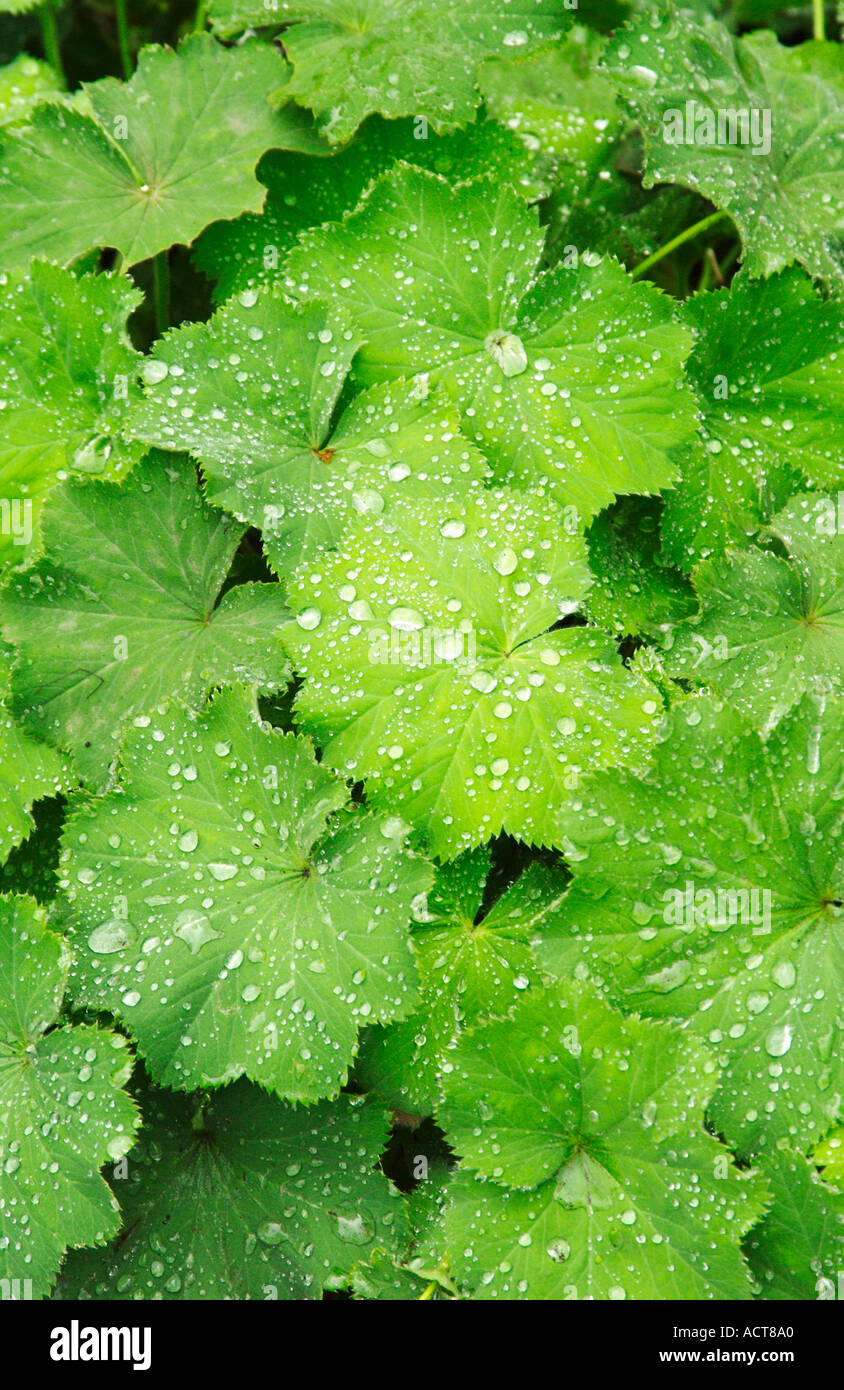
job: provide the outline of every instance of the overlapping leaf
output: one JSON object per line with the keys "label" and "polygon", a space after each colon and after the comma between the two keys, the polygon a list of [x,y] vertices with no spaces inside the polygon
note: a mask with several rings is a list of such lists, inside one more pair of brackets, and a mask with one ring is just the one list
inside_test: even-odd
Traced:
{"label": "overlapping leaf", "polygon": [[774,518],[761,539],[780,543],[786,554],[755,547],[700,566],[695,578],[701,606],[701,614],[679,629],[666,661],[672,674],[711,684],[757,727],[770,727],[807,692],[842,692],[844,675],[844,519],[838,498],[806,493],[794,499]]}
{"label": "overlapping leaf", "polygon": [[98,1170],[108,1159],[117,1160],[130,1149],[138,1119],[132,1099],[121,1089],[132,1069],[124,1037],[109,1030],[85,1025],[54,1026],[61,1006],[70,956],[61,938],[45,930],[42,914],[30,898],[4,897],[0,899],[0,1277],[11,1282],[5,1297],[40,1298],[47,1295],[66,1247],[98,1244],[114,1235],[119,1225],[118,1205]]}
{"label": "overlapping leaf", "polygon": [[140,1093],[145,1121],[120,1190],[126,1234],[106,1251],[82,1252],[69,1260],[59,1288],[61,1298],[203,1300],[225,1299],[290,1300],[319,1299],[326,1284],[348,1274],[377,1242],[394,1246],[401,1227],[401,1204],[376,1166],[386,1131],[385,1115],[361,1097],[344,1097],[306,1109],[287,1106],[243,1081],[214,1095],[185,1096],[144,1088]]}
{"label": "overlapping leaf", "polygon": [[583,540],[564,531],[552,505],[502,488],[449,500],[439,505],[397,500],[383,516],[360,516],[350,524],[338,549],[291,578],[288,592],[298,616],[285,629],[285,642],[296,669],[306,679],[296,701],[300,722],[322,745],[327,763],[367,780],[367,793],[376,804],[400,811],[441,856],[450,857],[504,830],[536,844],[554,843],[558,807],[578,784],[584,768],[623,764],[643,768],[658,715],[659,697],[642,675],[624,668],[609,637],[590,628],[559,625],[578,610],[589,584]]}
{"label": "overlapping leaf", "polygon": [[125,415],[136,390],[133,380],[139,360],[129,341],[125,321],[141,300],[129,279],[99,275],[74,276],[71,272],[37,261],[26,274],[13,273],[4,278],[0,298],[0,369],[3,375],[2,400],[3,433],[0,442],[0,490],[4,499],[0,516],[0,564],[30,562],[40,546],[40,518],[45,496],[58,479],[76,473],[119,479],[140,457],[143,450],[124,436]]}
{"label": "overlapping leaf", "polygon": [[459,433],[456,410],[446,399],[400,382],[361,393],[340,415],[338,403],[359,339],[318,306],[293,307],[277,289],[246,290],[216,313],[209,323],[180,328],[160,341],[143,371],[148,383],[145,401],[133,414],[133,431],[149,443],[188,450],[204,465],[210,499],[261,528],[267,553],[280,572],[314,556],[319,547],[336,544],[347,520],[358,511],[382,511],[393,495],[423,497],[435,504],[441,495],[455,495],[483,479],[487,469],[478,451]]}
{"label": "overlapping leaf", "polygon": [[646,778],[600,774],[562,816],[560,828],[576,878],[535,949],[542,964],[563,978],[585,969],[626,1007],[654,1016],[684,1018],[688,1030],[708,1042],[726,1070],[711,1109],[718,1129],[744,1149],[770,1148],[781,1136],[793,1142],[820,1138],[837,1119],[844,1087],[840,1037],[844,955],[839,928],[844,912],[842,761],[843,702],[807,698],[780,723],[765,743],[732,713],[701,697],[677,705]]}
{"label": "overlapping leaf", "polygon": [[177,52],[151,45],[140,52],[137,71],[127,84],[106,78],[85,87],[85,103],[39,105],[25,128],[6,136],[0,144],[0,200],[3,206],[2,255],[6,267],[23,267],[35,254],[64,264],[95,247],[116,247],[130,265],[179,242],[189,243],[210,221],[261,208],[264,193],[253,172],[260,155],[270,147],[316,150],[320,147],[301,112],[291,106],[273,112],[268,101],[271,91],[285,79],[287,67],[278,50],[255,41],[229,51],[205,34],[187,38]]}
{"label": "overlapping leaf", "polygon": [[518,188],[526,198],[534,198],[549,190],[544,169],[516,135],[497,122],[485,119],[450,135],[439,136],[418,120],[386,121],[374,116],[363,126],[354,140],[325,160],[287,151],[269,151],[261,160],[256,174],[268,190],[262,213],[246,213],[233,221],[212,223],[200,237],[193,252],[198,266],[215,281],[217,301],[260,283],[274,283],[280,275],[280,266],[302,231],[341,216],[355,206],[369,183],[399,159],[461,182],[489,172]]}
{"label": "overlapping leaf", "polygon": [[11,62],[0,68],[0,127],[10,128],[24,123],[33,107],[47,98],[55,96],[60,88],[54,71],[49,64],[41,62],[25,54],[21,54]]}
{"label": "overlapping leaf", "polygon": [[646,283],[634,283],[616,263],[585,255],[576,269],[562,264],[536,277],[544,240],[536,215],[510,187],[484,178],[456,189],[435,174],[399,167],[376,184],[357,211],[340,223],[304,235],[287,264],[291,292],[323,300],[360,329],[366,342],[356,362],[356,375],[363,385],[418,373],[446,387],[460,407],[463,430],[487,453],[499,480],[546,487],[588,519],[621,492],[653,493],[672,481],[676,470],[668,455],[692,430],[695,409],[680,370],[691,343],[688,331],[676,323],[668,300]]}
{"label": "overlapping leaf", "polygon": [[769,1300],[835,1300],[839,1295],[839,1282],[844,1251],[844,1195],[822,1179],[802,1155],[779,1149],[766,1158],[763,1171],[772,1193],[772,1204],[757,1227],[749,1234],[746,1244],[748,1261],[759,1286],[760,1297]]}
{"label": "overlapping leaf", "polygon": [[280,23],[291,25],[284,32],[284,47],[293,65],[293,75],[283,92],[315,111],[320,127],[333,142],[345,141],[371,112],[389,117],[414,116],[428,120],[436,130],[451,130],[472,120],[480,99],[475,81],[478,64],[490,54],[523,48],[561,32],[570,18],[558,0],[462,0],[458,7],[446,0],[215,0],[212,13],[215,29],[225,37],[253,26]]}
{"label": "overlapping leaf", "polygon": [[440,1093],[442,1073],[449,1068],[449,1052],[461,1028],[493,1015],[503,1014],[540,975],[530,944],[539,924],[553,909],[564,889],[565,875],[533,864],[485,914],[480,911],[489,864],[488,850],[481,848],[439,868],[435,886],[417,917],[412,937],[420,980],[420,1007],[404,1022],[366,1031],[355,1073],[364,1084],[389,1100],[398,1109],[426,1114],[434,1110]]}
{"label": "overlapping leaf", "polygon": [[103,800],[76,811],[65,832],[65,884],[75,909],[73,991],[79,999],[124,1018],[155,1078],[184,1089],[223,1084],[244,1074],[291,1099],[309,1101],[338,1091],[354,1053],[359,1025],[401,1017],[414,1003],[415,974],[406,931],[412,907],[430,884],[429,869],[402,847],[407,829],[398,819],[361,813],[348,805],[344,784],[315,762],[310,741],[262,728],[248,691],[224,690],[198,716],[171,704],[128,738],[121,752],[122,785]]}
{"label": "overlapping leaf", "polygon": [[667,554],[683,567],[720,552],[727,544],[743,544],[807,481],[820,488],[844,485],[844,382],[840,349],[844,336],[844,316],[837,301],[824,301],[805,275],[794,268],[760,282],[740,276],[728,290],[694,296],[684,310],[697,338],[687,366],[704,413],[702,430],[683,455],[681,485],[668,492],[663,532]]}
{"label": "overlapping leaf", "polygon": [[763,1188],[732,1168],[727,1150],[703,1131],[698,1115],[716,1081],[716,1071],[696,1045],[665,1026],[616,1014],[589,989],[569,984],[553,992],[532,991],[509,1017],[472,1030],[457,1043],[441,1118],[463,1159],[446,1220],[452,1267],[474,1298],[722,1299],[750,1297],[750,1284],[739,1246],[740,1236],[761,1211]]}
{"label": "overlapping leaf", "polygon": [[642,127],[646,145],[646,182],[677,182],[702,194],[731,216],[743,240],[743,264],[752,275],[769,275],[797,260],[814,274],[841,283],[842,267],[837,245],[844,226],[844,154],[839,136],[844,108],[844,59],[839,44],[812,42],[785,48],[769,30],[734,40],[722,24],[697,20],[692,13],[666,3],[652,8],[615,36],[603,60]]}
{"label": "overlapping leaf", "polygon": [[53,749],[29,736],[14,719],[8,708],[11,673],[10,655],[0,647],[0,808],[0,864],[6,859],[10,851],[29,835],[32,828],[31,806],[37,799],[66,790],[74,782],[66,760]]}
{"label": "overlapping leaf", "polygon": [[271,691],[285,685],[287,670],[274,636],[287,610],[278,585],[254,584],[222,589],[243,528],[206,504],[196,484],[193,468],[181,459],[162,460],[154,454],[131,474],[124,485],[71,482],[54,491],[44,520],[46,558],[13,580],[0,597],[0,625],[19,650],[12,681],[13,707],[27,729],[72,752],[77,768],[95,786],[105,780],[123,730],[167,697],[177,695],[191,703],[201,703],[209,689],[223,680],[250,680]]}

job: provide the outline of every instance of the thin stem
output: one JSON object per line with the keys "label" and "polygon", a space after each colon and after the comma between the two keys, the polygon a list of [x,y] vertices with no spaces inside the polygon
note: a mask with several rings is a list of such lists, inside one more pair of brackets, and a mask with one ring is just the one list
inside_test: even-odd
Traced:
{"label": "thin stem", "polygon": [[813,35],[816,40],[825,40],[825,25],[824,0],[813,0]]}
{"label": "thin stem", "polygon": [[133,74],[133,61],[130,41],[126,0],[115,0],[115,10],[119,51],[124,79],[128,80]]}
{"label": "thin stem", "polygon": [[165,249],[153,258],[153,293],[156,325],[158,334],[163,334],[169,325],[169,304],[170,294],[168,253]]}
{"label": "thin stem", "polygon": [[207,10],[207,0],[198,0],[196,11],[192,28],[192,32],[200,32],[205,29]]}
{"label": "thin stem", "polygon": [[719,211],[709,215],[686,229],[649,256],[638,265],[633,272],[633,278],[637,278],[648,270],[655,264],[673,252],[677,248],[710,228],[727,216],[725,212]]}
{"label": "thin stem", "polygon": [[55,70],[61,79],[63,87],[67,87],[67,80],[61,56],[55,11],[52,5],[48,4],[43,6],[40,10],[40,20],[43,45],[46,59]]}

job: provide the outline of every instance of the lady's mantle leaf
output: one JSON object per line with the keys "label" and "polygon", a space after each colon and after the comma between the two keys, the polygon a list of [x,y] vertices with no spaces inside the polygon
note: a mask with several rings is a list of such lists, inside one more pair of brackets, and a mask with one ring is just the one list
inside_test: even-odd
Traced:
{"label": "lady's mantle leaf", "polygon": [[208,323],[182,327],[155,344],[155,356],[143,369],[148,382],[145,399],[133,417],[133,431],[148,442],[191,452],[204,466],[210,499],[261,528],[267,554],[280,571],[314,557],[319,547],[336,543],[347,520],[358,511],[382,511],[392,495],[420,495],[434,503],[443,494],[452,496],[487,476],[482,456],[459,432],[455,408],[444,398],[428,397],[427,390],[398,383],[363,392],[336,418],[338,400],[359,340],[316,305],[294,306],[276,289],[249,290],[222,307]]}
{"label": "lady's mantle leaf", "polygon": [[54,1028],[64,992],[70,954],[61,938],[45,930],[40,909],[28,898],[4,897],[0,899],[0,1277],[21,1283],[14,1298],[45,1297],[66,1247],[100,1243],[113,1235],[119,1226],[118,1205],[97,1170],[109,1159],[117,1160],[130,1149],[138,1119],[133,1103],[121,1088],[132,1070],[124,1037],[102,1028],[70,1025]]}
{"label": "lady's mantle leaf", "polygon": [[15,577],[0,597],[0,623],[20,652],[13,676],[13,708],[28,728],[71,752],[82,775],[96,785],[106,779],[123,728],[172,695],[199,704],[213,685],[226,680],[251,680],[272,691],[286,684],[287,671],[274,636],[287,609],[278,585],[243,584],[220,594],[243,528],[205,503],[190,465],[183,460],[151,457],[121,485],[73,481],[54,491],[44,517],[46,558],[31,570]]}
{"label": "lady's mantle leaf", "polygon": [[481,902],[489,866],[489,852],[481,847],[440,868],[424,909],[416,914],[412,938],[420,979],[420,1008],[405,1021],[365,1032],[355,1072],[367,1090],[374,1089],[396,1109],[431,1114],[439,1098],[442,1072],[449,1068],[449,1050],[462,1027],[495,1014],[504,1014],[528,987],[540,978],[530,943],[540,922],[555,908],[563,894],[566,876],[563,870],[555,872],[533,863],[487,913],[481,916]]}
{"label": "lady's mantle leaf", "polygon": [[488,454],[499,480],[529,485],[541,482],[588,519],[620,493],[655,493],[677,475],[667,452],[690,435],[695,418],[692,396],[682,378],[682,364],[692,342],[689,332],[674,321],[671,303],[651,286],[634,282],[616,263],[585,257],[576,270],[560,266],[536,276],[544,242],[537,215],[506,183],[486,178],[455,188],[435,174],[400,166],[378,182],[359,208],[342,222],[304,235],[288,261],[288,284],[295,293],[319,298],[359,327],[366,341],[355,366],[362,383],[421,373],[446,387],[460,407],[463,430]]}
{"label": "lady's mantle leaf", "polygon": [[302,231],[339,218],[355,207],[368,184],[400,159],[461,182],[486,172],[514,185],[530,200],[548,191],[534,157],[515,134],[494,120],[481,120],[463,130],[439,137],[412,119],[387,121],[374,116],[363,126],[354,140],[325,159],[289,151],[269,151],[258,165],[257,176],[268,189],[262,213],[246,213],[232,221],[215,222],[204,231],[193,251],[198,268],[216,282],[215,295],[218,302],[258,283],[274,283],[281,275],[280,266]]}
{"label": "lady's mantle leaf", "polygon": [[140,458],[143,449],[126,441],[123,432],[126,413],[137,390],[133,380],[140,359],[129,343],[125,320],[142,298],[128,279],[103,275],[76,276],[55,266],[35,262],[27,273],[4,276],[0,299],[0,372],[2,376],[2,435],[0,439],[0,491],[9,510],[0,527],[0,564],[30,563],[40,542],[40,517],[44,497],[57,480],[73,472],[118,478]]}
{"label": "lady's mantle leaf", "polygon": [[821,1180],[815,1168],[800,1154],[778,1149],[766,1157],[763,1170],[772,1192],[772,1204],[759,1225],[752,1230],[746,1241],[746,1251],[751,1270],[758,1282],[760,1296],[766,1300],[837,1300],[844,1253],[844,1197],[836,1188]]}
{"label": "lady's mantle leaf", "polygon": [[708,682],[757,727],[770,727],[808,691],[841,693],[844,688],[844,530],[840,529],[840,499],[811,494],[796,497],[775,517],[761,538],[781,541],[788,558],[756,547],[703,565],[694,577],[701,604],[701,615],[678,628],[675,641],[665,664],[673,675]]}
{"label": "lady's mantle leaf", "polygon": [[177,52],[151,45],[140,52],[137,71],[127,84],[108,77],[84,87],[85,101],[75,109],[57,102],[36,107],[26,128],[5,137],[0,145],[0,202],[3,208],[2,248],[5,266],[24,266],[36,255],[65,264],[94,247],[115,246],[131,265],[179,242],[189,243],[211,221],[262,207],[264,191],[253,173],[259,157],[267,148],[319,149],[318,142],[294,106],[273,113],[268,102],[270,92],[283,81],[288,68],[277,49],[255,41],[227,50],[206,34],[187,38]]}
{"label": "lady's mantle leaf", "polygon": [[66,887],[76,912],[73,988],[80,999],[125,1018],[156,1079],[181,1088],[221,1084],[244,1074],[291,1099],[308,1101],[336,1092],[345,1079],[360,1024],[400,1018],[412,1004],[415,974],[406,931],[412,905],[430,884],[429,869],[403,849],[406,826],[347,806],[347,789],[329,771],[316,764],[310,741],[263,728],[245,690],[224,691],[197,716],[173,704],[129,737],[121,753],[122,786],[73,816],[64,834]]}
{"label": "lady's mantle leaf", "polygon": [[453,1269],[476,1298],[721,1299],[750,1297],[750,1287],[738,1242],[761,1208],[762,1187],[731,1167],[728,1151],[701,1129],[699,1112],[716,1082],[717,1070],[694,1043],[663,1025],[620,1016],[585,987],[567,985],[556,992],[532,992],[509,1017],[468,1031],[453,1053],[441,1119],[473,1177],[461,1171],[446,1218]]}
{"label": "lady's mantle leaf", "polygon": [[696,295],[683,310],[697,337],[686,367],[705,414],[701,432],[684,450],[682,483],[667,493],[664,532],[666,553],[682,567],[716,554],[729,544],[744,544],[807,480],[816,487],[835,487],[844,482],[844,311],[837,301],[824,301],[804,273],[792,268],[761,283],[740,276],[727,290]]}
{"label": "lady's mantle leaf", "polygon": [[367,791],[375,803],[401,811],[443,857],[450,857],[504,830],[536,844],[554,843],[558,810],[587,768],[623,763],[643,768],[657,713],[656,693],[644,678],[623,666],[610,639],[590,628],[558,626],[561,619],[576,612],[589,585],[584,541],[561,528],[555,508],[534,498],[503,489],[470,493],[441,506],[397,500],[383,517],[358,517],[349,526],[338,549],[292,578],[288,589],[298,617],[285,628],[285,642],[297,670],[306,678],[296,704],[303,726],[317,738],[329,763],[357,777],[368,777]]}
{"label": "lady's mantle leaf", "polygon": [[475,80],[478,64],[491,54],[526,48],[529,44],[558,35],[571,19],[560,0],[462,0],[456,5],[450,0],[214,0],[212,16],[215,29],[225,37],[255,25],[288,23],[283,44],[293,66],[293,77],[282,93],[315,110],[321,128],[332,141],[345,141],[370,112],[379,112],[386,117],[415,116],[430,122],[435,130],[449,130],[473,120],[480,99]]}
{"label": "lady's mantle leaf", "polygon": [[29,737],[20,727],[8,710],[11,664],[9,654],[0,647],[0,808],[0,864],[6,859],[10,851],[30,834],[33,824],[30,814],[32,803],[37,799],[67,790],[74,782],[65,759],[53,749]]}
{"label": "lady's mantle leaf", "polygon": [[225,1299],[286,1300],[319,1299],[326,1284],[349,1273],[377,1242],[390,1248],[401,1234],[403,1206],[376,1166],[386,1133],[385,1116],[363,1098],[344,1096],[308,1109],[291,1108],[243,1081],[215,1095],[185,1096],[145,1089],[139,1093],[145,1120],[121,1190],[125,1234],[108,1250],[82,1253],[69,1259],[58,1290],[61,1298],[205,1300]]}
{"label": "lady's mantle leaf", "polygon": [[[25,124],[33,107],[58,93],[59,85],[57,75],[51,66],[24,53],[0,68],[0,127],[8,128]],[[6,10],[6,5],[0,5],[0,13]]]}
{"label": "lady's mantle leaf", "polygon": [[[647,183],[677,182],[700,193],[731,215],[744,243],[744,264],[751,275],[767,276],[798,260],[813,274],[839,280],[843,272],[835,245],[844,226],[844,148],[840,137],[844,111],[844,57],[838,44],[804,43],[795,48],[782,47],[772,32],[759,32],[735,41],[721,23],[701,21],[672,5],[648,10],[616,36],[607,51],[603,65],[614,76],[644,132]],[[719,143],[719,111],[723,117]],[[736,119],[730,126],[725,112]]]}
{"label": "lady's mantle leaf", "polygon": [[726,1070],[711,1109],[717,1128],[748,1151],[771,1145],[780,1137],[809,1142],[822,1136],[838,1118],[844,1086],[842,1035],[844,884],[842,745],[844,738],[844,700],[803,700],[764,742],[731,713],[700,697],[677,706],[646,777],[598,774],[587,792],[563,812],[561,827],[576,877],[555,919],[550,919],[534,948],[542,964],[562,977],[587,969],[617,1000],[641,1013],[687,1019],[687,1028],[709,1042]]}

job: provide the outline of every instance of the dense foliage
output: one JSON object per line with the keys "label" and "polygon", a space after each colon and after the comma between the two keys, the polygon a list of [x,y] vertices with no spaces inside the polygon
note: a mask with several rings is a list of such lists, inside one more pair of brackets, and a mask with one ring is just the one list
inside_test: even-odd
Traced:
{"label": "dense foliage", "polygon": [[844,1260],[844,141],[844,52],[833,7],[611,0],[214,0],[194,15],[158,0],[4,0],[0,25],[0,1278],[5,1298],[835,1299]]}

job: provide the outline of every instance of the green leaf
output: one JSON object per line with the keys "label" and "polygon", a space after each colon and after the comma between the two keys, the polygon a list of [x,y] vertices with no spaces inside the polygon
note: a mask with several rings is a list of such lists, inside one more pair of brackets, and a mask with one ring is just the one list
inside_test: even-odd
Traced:
{"label": "green leaf", "polygon": [[306,1109],[290,1107],[242,1081],[212,1096],[185,1096],[145,1089],[140,1094],[145,1120],[121,1190],[125,1232],[111,1248],[70,1258],[59,1287],[60,1298],[202,1300],[243,1299],[318,1300],[326,1283],[349,1272],[376,1240],[394,1245],[402,1217],[401,1202],[376,1166],[387,1128],[385,1116],[363,1098],[346,1096]]}
{"label": "green leaf", "polygon": [[685,1019],[687,1030],[708,1041],[725,1074],[710,1111],[717,1128],[746,1152],[770,1147],[781,1137],[800,1144],[819,1139],[838,1118],[844,1086],[844,1066],[840,1045],[843,954],[840,933],[844,896],[840,749],[844,732],[844,701],[806,699],[782,721],[766,741],[706,697],[676,705],[646,777],[598,774],[586,792],[562,813],[561,832],[575,878],[555,918],[550,918],[534,948],[542,966],[563,978],[588,972],[618,1002],[642,1014]]}
{"label": "green leaf", "polygon": [[56,73],[50,65],[21,53],[16,59],[0,68],[0,127],[10,128],[25,124],[33,108],[47,98],[54,97],[60,89]]}
{"label": "green leaf", "polygon": [[184,40],[178,52],[150,45],[139,53],[137,70],[127,84],[108,77],[84,87],[85,99],[76,110],[65,104],[44,104],[34,110],[29,125],[0,144],[0,198],[4,207],[3,248],[5,266],[24,266],[35,255],[66,263],[95,247],[114,246],[130,265],[180,242],[189,243],[211,221],[262,207],[264,193],[253,172],[261,153],[274,146],[315,152],[320,146],[295,107],[272,112],[268,95],[284,78],[287,66],[276,48],[254,41],[227,50],[208,35],[196,34]]}
{"label": "green leaf", "polygon": [[600,71],[598,65],[606,39],[592,30],[578,25],[561,39],[526,55],[521,52],[489,59],[480,69],[479,82],[488,112],[514,132],[531,155],[541,179],[552,181],[554,205],[575,200],[599,171],[613,145],[622,132],[625,118],[616,97],[615,84]]}
{"label": "green leaf", "polygon": [[525,989],[539,980],[539,971],[530,944],[540,922],[555,908],[564,890],[565,874],[532,864],[485,914],[480,908],[489,865],[488,851],[481,847],[438,869],[435,885],[413,928],[412,938],[420,980],[421,1006],[407,1021],[369,1030],[363,1036],[355,1074],[366,1089],[377,1090],[393,1108],[430,1115],[440,1097],[442,1076],[449,1066],[450,1050],[462,1027],[506,1011]]}
{"label": "green leaf", "polygon": [[499,480],[544,486],[587,520],[621,492],[656,492],[677,476],[668,452],[690,434],[696,414],[680,369],[691,342],[688,331],[675,322],[670,302],[650,285],[633,282],[616,263],[585,255],[576,269],[560,265],[536,277],[544,241],[536,214],[508,185],[486,178],[455,188],[437,175],[400,166],[376,184],[358,209],[341,222],[302,236],[288,263],[288,286],[294,294],[319,298],[358,327],[366,340],[355,365],[361,385],[421,373],[434,384],[443,383],[460,407],[463,429],[488,455]]}
{"label": "green leaf", "polygon": [[555,992],[532,991],[507,1019],[490,1022],[465,1034],[453,1054],[441,1119],[463,1160],[445,1221],[453,1269],[475,1298],[721,1299],[750,1297],[750,1288],[738,1241],[760,1210],[761,1185],[731,1167],[728,1151],[701,1129],[699,1111],[716,1081],[716,1070],[694,1043],[665,1026],[618,1015],[587,988],[567,984]]}
{"label": "green leaf", "polygon": [[646,185],[675,181],[703,195],[731,216],[744,245],[744,264],[750,275],[767,276],[798,260],[813,274],[840,282],[843,270],[836,243],[844,227],[844,155],[839,137],[844,108],[844,56],[837,44],[808,42],[794,48],[781,46],[772,32],[760,32],[734,40],[722,24],[703,20],[671,4],[654,7],[615,35],[603,62],[642,128],[646,151]]}
{"label": "green leaf", "polygon": [[269,151],[260,162],[256,174],[268,190],[262,213],[246,213],[233,221],[214,222],[202,234],[193,251],[199,269],[216,282],[215,297],[219,303],[235,293],[261,283],[273,283],[280,277],[279,267],[302,231],[339,217],[354,208],[368,184],[399,159],[451,179],[464,181],[480,174],[494,172],[500,181],[511,183],[529,200],[549,190],[535,159],[516,134],[494,121],[484,120],[452,134],[440,136],[415,120],[388,121],[373,116],[363,125],[353,141],[324,160],[286,151]]}
{"label": "green leaf", "polygon": [[76,810],[65,831],[65,887],[75,909],[73,990],[79,999],[124,1018],[157,1080],[181,1088],[220,1085],[244,1074],[290,1099],[308,1101],[336,1092],[345,1080],[361,1024],[401,1017],[413,1004],[415,975],[406,929],[413,902],[428,889],[430,871],[403,848],[406,826],[348,805],[344,784],[315,762],[310,740],[272,732],[261,723],[247,690],[224,691],[198,715],[172,704],[128,738],[121,752],[122,785],[102,800]]}
{"label": "green leaf", "polygon": [[590,567],[596,580],[587,598],[587,609],[594,621],[606,629],[620,633],[653,635],[685,618],[696,608],[694,592],[685,576],[665,563],[659,553],[662,504],[653,498],[623,498],[596,518],[587,533]]}
{"label": "green leaf", "polygon": [[26,897],[1,897],[0,902],[0,1278],[20,1282],[17,1298],[41,1298],[48,1292],[66,1247],[101,1243],[117,1232],[118,1206],[98,1170],[108,1159],[117,1160],[130,1149],[138,1120],[133,1103],[121,1088],[132,1070],[125,1038],[107,1029],[78,1025],[54,1026],[62,1003],[70,956],[61,938],[45,930],[41,911]]}
{"label": "green leaf", "polygon": [[297,620],[286,625],[284,639],[295,668],[306,680],[295,705],[301,722],[323,748],[325,759],[348,775],[368,778],[367,793],[374,804],[400,811],[440,857],[451,857],[504,830],[536,844],[553,844],[559,810],[587,767],[627,764],[643,768],[657,715],[656,692],[642,676],[623,667],[611,639],[592,629],[557,624],[577,611],[589,585],[583,540],[564,531],[549,503],[501,488],[431,504],[396,500],[384,516],[359,516],[349,526],[338,549],[291,577],[288,589]]}
{"label": "green leaf", "polygon": [[30,834],[34,822],[30,814],[33,801],[66,790],[74,783],[66,760],[54,750],[30,738],[16,723],[8,709],[11,678],[11,662],[9,654],[0,647],[0,806],[0,863],[4,862],[10,851]]}
{"label": "green leaf", "polygon": [[262,529],[266,553],[280,572],[313,557],[319,548],[336,544],[347,521],[358,511],[382,511],[392,495],[423,497],[435,505],[442,494],[458,494],[487,475],[484,461],[475,448],[460,436],[455,409],[447,400],[400,382],[357,395],[340,414],[338,402],[359,339],[318,306],[293,306],[275,289],[246,290],[218,311],[208,323],[182,327],[160,341],[143,371],[148,381],[145,400],[133,416],[132,431],[149,443],[189,451],[203,464],[210,499]]}
{"label": "green leaf", "polygon": [[840,362],[844,315],[836,301],[823,301],[806,275],[794,268],[759,283],[740,275],[729,290],[697,295],[684,309],[697,338],[687,366],[705,415],[701,431],[685,452],[682,483],[667,493],[664,529],[666,552],[683,567],[716,554],[729,544],[744,544],[807,480],[821,488],[844,483],[841,460],[844,447],[844,389]]}
{"label": "green leaf", "polygon": [[519,49],[559,34],[570,20],[559,0],[462,0],[458,8],[448,0],[214,0],[211,19],[217,32],[226,37],[255,25],[290,24],[284,33],[284,48],[293,66],[293,76],[282,93],[313,109],[321,130],[334,142],[344,142],[370,113],[378,112],[387,117],[414,116],[428,121],[438,131],[448,131],[472,121],[480,99],[476,84],[476,68],[489,54]]}
{"label": "green leaf", "polygon": [[824,1181],[802,1155],[779,1149],[767,1156],[762,1169],[772,1191],[772,1205],[746,1239],[746,1251],[751,1270],[760,1287],[760,1296],[767,1301],[837,1299],[844,1252],[844,1195]]}
{"label": "green leaf", "polygon": [[0,368],[3,378],[3,433],[0,442],[0,491],[4,497],[0,528],[0,566],[30,561],[41,548],[41,515],[44,498],[59,479],[73,472],[119,479],[141,456],[142,450],[123,436],[129,402],[138,393],[133,380],[140,358],[130,344],[125,322],[142,298],[129,279],[103,275],[81,275],[36,261],[27,274],[13,273],[4,278],[0,295]]}
{"label": "green leaf", "polygon": [[197,486],[193,468],[183,460],[150,456],[122,485],[74,481],[55,489],[44,517],[46,558],[32,569],[14,577],[0,596],[0,624],[19,650],[13,677],[13,708],[27,729],[72,752],[78,771],[95,786],[106,780],[123,730],[171,695],[199,705],[211,687],[225,680],[250,680],[271,691],[284,686],[288,673],[274,635],[287,610],[279,585],[249,584],[221,591],[243,528],[208,506]]}
{"label": "green leaf", "polygon": [[815,1148],[812,1155],[813,1162],[823,1168],[823,1178],[837,1185],[844,1183],[844,1126],[833,1131],[819,1144]]}
{"label": "green leaf", "polygon": [[702,612],[678,629],[665,663],[673,675],[709,683],[755,726],[769,728],[807,692],[842,692],[844,668],[844,531],[840,530],[838,499],[808,493],[793,499],[772,521],[760,538],[781,543],[785,556],[756,547],[702,565],[695,576]]}

